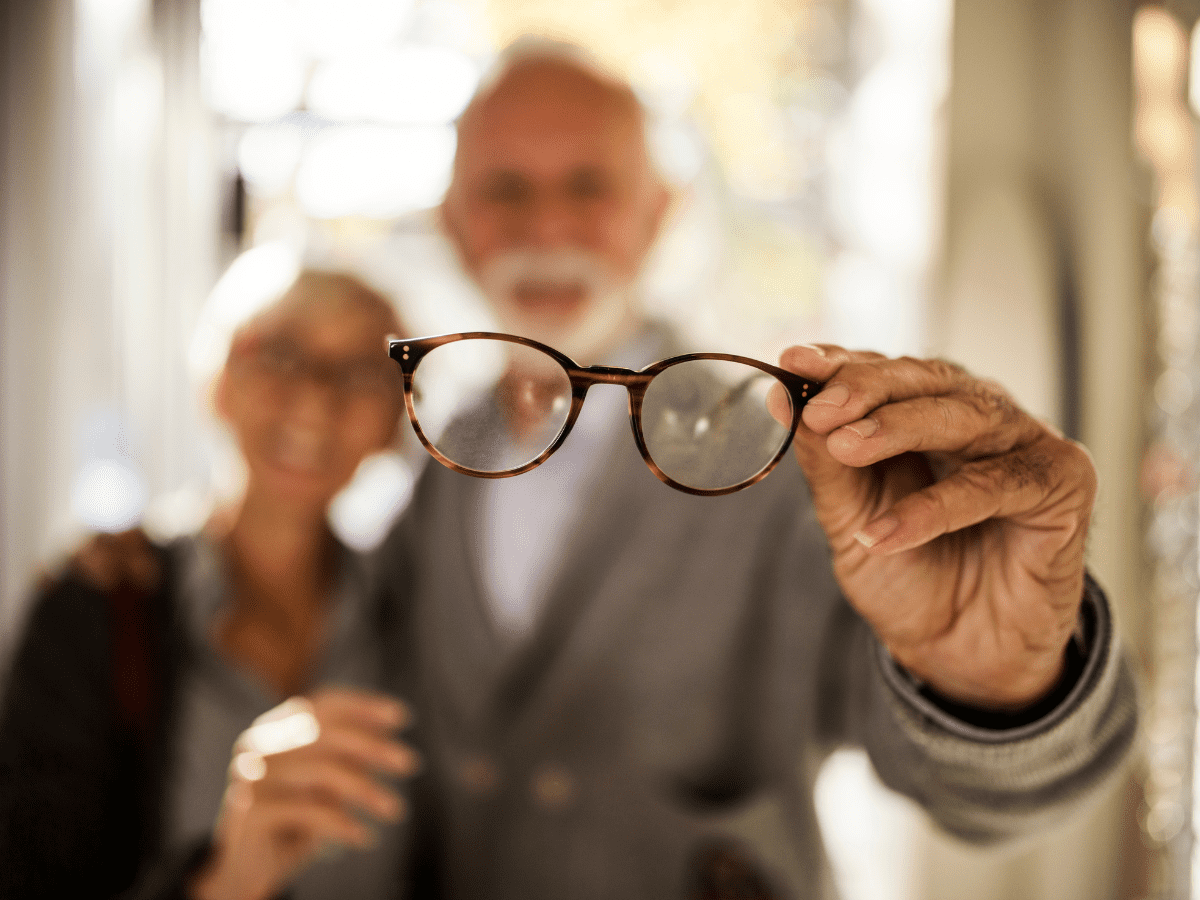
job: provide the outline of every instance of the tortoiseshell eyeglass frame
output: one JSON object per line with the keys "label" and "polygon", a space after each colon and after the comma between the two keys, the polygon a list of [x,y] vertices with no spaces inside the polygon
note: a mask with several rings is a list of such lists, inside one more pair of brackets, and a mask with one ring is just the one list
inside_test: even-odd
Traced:
{"label": "tortoiseshell eyeglass frame", "polygon": [[[548,458],[562,445],[581,411],[588,389],[597,384],[616,384],[626,388],[629,396],[629,419],[636,445],[647,466],[656,477],[672,488],[692,495],[715,496],[736,492],[756,483],[770,473],[790,447],[806,402],[823,388],[823,384],[753,358],[723,353],[690,353],[663,359],[637,371],[625,368],[599,365],[582,367],[556,349],[534,340],[510,334],[489,332],[466,332],[410,339],[389,339],[389,355],[402,369],[405,405],[414,430],[427,451],[444,466],[459,473],[486,478],[504,478],[522,474],[535,468]],[[498,472],[472,469],[458,464],[442,455],[424,433],[416,414],[412,390],[414,373],[423,358],[437,348],[454,341],[485,339],[520,344],[537,350],[554,359],[568,375],[572,391],[571,407],[564,424],[552,443],[536,458],[518,467]],[[679,483],[664,473],[653,460],[647,448],[641,425],[642,402],[647,388],[654,377],[675,364],[698,360],[713,360],[734,362],[758,369],[774,377],[789,392],[792,414],[787,437],[773,458],[753,476],[732,486],[712,489],[693,487]]]}

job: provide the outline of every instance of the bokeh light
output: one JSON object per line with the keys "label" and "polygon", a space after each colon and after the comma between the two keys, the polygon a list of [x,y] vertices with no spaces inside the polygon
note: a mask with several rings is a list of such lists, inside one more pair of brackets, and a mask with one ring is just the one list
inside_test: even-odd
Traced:
{"label": "bokeh light", "polygon": [[456,142],[455,132],[450,126],[397,128],[377,126],[362,126],[331,130],[318,136],[309,147],[296,175],[296,196],[306,212],[314,218],[325,219],[354,215],[384,219],[396,217],[410,211],[434,205],[439,201],[449,183]]}
{"label": "bokeh light", "polygon": [[189,349],[189,363],[193,377],[200,384],[206,384],[225,363],[233,335],[237,328],[278,298],[295,279],[300,270],[300,257],[296,249],[283,241],[276,241],[247,250],[232,263],[214,287],[198,319]]}
{"label": "bokeh light", "polygon": [[408,46],[400,48],[391,48],[325,62],[314,71],[307,93],[307,107],[323,118],[354,122],[362,120],[399,124],[443,125],[452,122],[466,106],[476,87],[479,75],[474,63],[462,53],[445,48]]}
{"label": "bokeh light", "polygon": [[238,168],[249,185],[258,192],[268,195],[280,193],[289,188],[302,154],[303,140],[300,128],[294,124],[283,123],[274,125],[262,125],[249,128],[238,143],[237,160]]}

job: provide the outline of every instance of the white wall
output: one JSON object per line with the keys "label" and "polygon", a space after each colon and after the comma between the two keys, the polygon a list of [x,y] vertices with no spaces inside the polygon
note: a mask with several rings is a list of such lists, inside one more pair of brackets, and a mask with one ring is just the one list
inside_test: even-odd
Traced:
{"label": "white wall", "polygon": [[[1146,602],[1137,476],[1143,429],[1148,213],[1144,178],[1133,158],[1130,54],[1132,5],[1074,0],[957,0],[950,123],[946,245],[942,302],[931,318],[936,351],[1008,386],[1024,405],[1053,421],[1073,427],[1095,457],[1102,485],[1089,538],[1088,564],[1110,594],[1126,644],[1138,655],[1145,651],[1150,613]],[[1141,848],[1131,802],[1137,787],[1118,783],[1102,800],[1039,841],[994,853],[973,852],[931,833],[925,840],[925,898],[1097,900],[1129,896]],[[1063,353],[1062,304],[1069,297],[1076,305],[1079,327],[1076,409],[1066,404],[1069,367]]]}
{"label": "white wall", "polygon": [[77,537],[80,526],[70,510],[71,479],[87,449],[80,433],[98,410],[125,423],[116,438],[138,460],[148,490],[158,495],[188,481],[202,462],[195,448],[196,425],[182,354],[197,307],[210,287],[216,265],[216,199],[209,128],[196,89],[198,6],[195,2],[163,3],[153,10],[147,0],[12,0],[4,4],[3,82],[0,218],[0,619],[0,660],[6,658],[24,611],[31,578]]}

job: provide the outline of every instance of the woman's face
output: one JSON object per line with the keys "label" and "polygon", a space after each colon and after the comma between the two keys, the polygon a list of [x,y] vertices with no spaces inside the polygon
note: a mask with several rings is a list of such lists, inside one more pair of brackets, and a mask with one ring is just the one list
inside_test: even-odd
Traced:
{"label": "woman's face", "polygon": [[323,510],[339,489],[347,483],[364,457],[388,445],[394,434],[403,399],[399,373],[385,352],[385,340],[396,324],[387,309],[372,301],[336,276],[303,276],[278,306],[259,317],[235,338],[229,360],[216,388],[218,409],[238,440],[249,470],[249,488],[269,494],[274,502],[311,511]]}

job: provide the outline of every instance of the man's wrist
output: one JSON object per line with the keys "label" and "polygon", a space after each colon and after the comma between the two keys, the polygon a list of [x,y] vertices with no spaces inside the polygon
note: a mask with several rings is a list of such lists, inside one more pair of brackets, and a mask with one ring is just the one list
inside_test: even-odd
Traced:
{"label": "man's wrist", "polygon": [[[893,659],[891,664],[895,667],[897,674],[906,680],[916,694],[945,714],[966,725],[991,731],[1005,731],[1031,725],[1049,716],[1067,701],[1084,675],[1089,661],[1096,648],[1098,631],[1097,608],[1088,598],[1088,589],[1085,584],[1084,599],[1080,606],[1076,628],[1064,648],[1060,673],[1051,686],[1032,702],[1013,709],[987,707],[948,697],[910,673]],[[1088,577],[1088,584],[1094,584]]]}
{"label": "man's wrist", "polygon": [[1063,666],[1059,678],[1052,688],[1039,699],[1019,709],[1007,710],[974,706],[944,697],[927,685],[918,687],[918,692],[930,702],[946,713],[967,724],[991,730],[1006,730],[1029,725],[1049,715],[1065,701],[1078,683],[1085,669],[1088,656],[1072,637],[1064,650]]}

